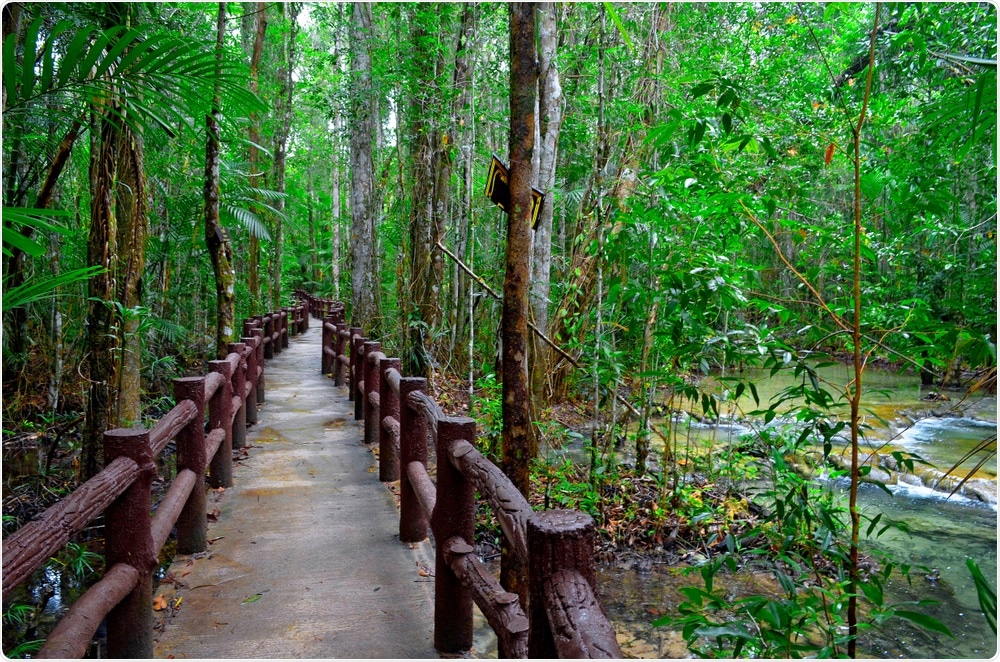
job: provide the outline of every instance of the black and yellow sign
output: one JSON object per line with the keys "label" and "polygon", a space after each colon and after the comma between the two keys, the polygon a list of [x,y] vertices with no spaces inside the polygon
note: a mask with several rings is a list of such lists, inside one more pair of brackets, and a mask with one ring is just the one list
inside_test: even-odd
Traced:
{"label": "black and yellow sign", "polygon": [[[506,165],[494,154],[492,157],[486,184],[485,195],[506,213],[509,213],[510,200],[511,196],[509,185],[509,171]],[[532,229],[536,227],[545,194],[532,187],[532,208],[531,215]]]}

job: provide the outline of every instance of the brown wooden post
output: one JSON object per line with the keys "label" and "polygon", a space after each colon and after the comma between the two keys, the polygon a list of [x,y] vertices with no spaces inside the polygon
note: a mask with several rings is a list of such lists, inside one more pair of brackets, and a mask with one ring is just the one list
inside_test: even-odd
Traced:
{"label": "brown wooden post", "polygon": [[401,368],[401,361],[397,358],[387,358],[381,360],[377,369],[380,376],[379,390],[380,396],[380,409],[378,430],[380,481],[385,482],[400,480],[400,472],[398,450],[384,424],[384,420],[391,417],[398,422],[399,418],[399,399],[398,395],[385,375],[387,370],[394,369],[399,372]]}
{"label": "brown wooden post", "polygon": [[281,348],[285,349],[289,347],[289,314],[287,308],[283,308],[281,313],[282,325]]}
{"label": "brown wooden post", "polygon": [[427,442],[427,424],[423,416],[413,411],[406,402],[409,393],[426,390],[426,378],[404,377],[400,379],[400,460],[401,464],[400,481],[400,540],[407,543],[420,542],[427,537],[428,520],[408,478],[407,469],[410,463],[416,461],[426,466],[428,457]]}
{"label": "brown wooden post", "polygon": [[461,653],[471,649],[473,632],[472,597],[471,590],[463,587],[445,559],[443,542],[457,536],[470,543],[474,540],[475,514],[474,485],[446,459],[454,442],[462,438],[474,444],[476,432],[475,420],[468,418],[446,418],[438,421],[437,442],[437,479],[436,504],[431,523],[435,539],[439,544],[435,545],[435,601],[434,646],[441,653]]}
{"label": "brown wooden post", "polygon": [[362,353],[363,361],[362,370],[363,378],[365,383],[363,399],[364,403],[363,414],[365,423],[364,430],[364,444],[369,445],[376,443],[379,439],[378,430],[380,426],[380,419],[379,410],[372,406],[369,395],[373,393],[379,393],[380,376],[377,363],[371,355],[379,351],[381,346],[380,342],[370,341],[364,343]]}
{"label": "brown wooden post", "polygon": [[188,399],[195,405],[198,415],[175,435],[176,449],[176,468],[178,473],[185,469],[189,469],[195,474],[196,482],[177,520],[177,553],[190,554],[204,551],[207,546],[207,529],[205,483],[205,474],[207,463],[204,424],[205,397],[205,376],[173,379],[175,402],[179,403]]}
{"label": "brown wooden post", "polygon": [[265,403],[265,360],[264,331],[259,326],[253,330],[253,336],[257,338],[256,351],[257,353],[256,364],[260,369],[256,384],[256,401],[259,406]]}
{"label": "brown wooden post", "polygon": [[543,587],[546,580],[558,570],[575,570],[590,584],[596,595],[594,556],[595,542],[595,524],[593,518],[586,514],[575,510],[550,510],[532,513],[527,522],[529,613],[529,658],[556,658],[557,654],[551,629],[544,605]]}
{"label": "brown wooden post", "polygon": [[[327,317],[323,319],[321,325],[322,334],[321,347],[321,374],[324,375],[330,374],[331,370],[331,359],[326,351],[327,348],[334,350],[336,345],[333,341],[333,337],[336,332],[327,328],[327,324],[332,325],[332,319]],[[336,365],[336,355],[332,360],[332,364]]]}
{"label": "brown wooden post", "polygon": [[302,322],[302,328],[301,332],[303,333],[309,329],[309,321],[311,310],[312,305],[311,300],[307,300],[303,303]]}
{"label": "brown wooden post", "polygon": [[210,371],[220,373],[224,379],[223,383],[217,390],[209,402],[209,429],[214,430],[221,427],[225,432],[224,438],[215,455],[210,462],[210,485],[214,488],[232,486],[232,426],[230,422],[232,418],[232,398],[233,394],[231,364],[225,360],[209,361]]}
{"label": "brown wooden post", "polygon": [[270,314],[263,317],[263,334],[266,339],[266,342],[264,346],[264,359],[273,359],[275,352],[273,337],[274,320]]}
{"label": "brown wooden post", "polygon": [[[346,355],[346,351],[347,339],[341,336],[341,332],[348,332],[348,328],[346,324],[340,323],[336,323],[335,349],[334,366],[334,386],[343,386],[345,379],[344,373],[347,367],[339,362],[339,356]],[[330,315],[330,319],[335,320],[338,318],[334,315]]]}
{"label": "brown wooden post", "polygon": [[235,353],[240,357],[237,368],[232,376],[232,386],[234,396],[238,396],[241,402],[232,424],[232,448],[242,448],[246,446],[247,426],[247,412],[245,390],[248,363],[246,359],[247,346],[242,343],[229,343],[226,350],[230,353]]}
{"label": "brown wooden post", "polygon": [[109,656],[113,658],[152,658],[154,650],[153,645],[152,573],[158,561],[151,534],[151,484],[156,472],[148,431],[144,429],[114,429],[103,433],[105,465],[122,456],[132,458],[139,465],[139,473],[133,484],[105,510],[105,545],[106,567],[111,568],[117,563],[126,563],[139,571],[138,583],[129,595],[107,614],[107,639]]}
{"label": "brown wooden post", "polygon": [[362,420],[363,416],[363,394],[360,389],[363,378],[363,345],[367,338],[352,335],[351,358],[351,384],[350,388],[354,396],[355,408],[355,420]]}
{"label": "brown wooden post", "polygon": [[247,346],[248,350],[246,354],[246,371],[247,379],[252,385],[246,398],[246,422],[248,426],[257,423],[257,388],[254,380],[257,375],[257,345],[258,339],[253,336],[241,338],[241,342]]}

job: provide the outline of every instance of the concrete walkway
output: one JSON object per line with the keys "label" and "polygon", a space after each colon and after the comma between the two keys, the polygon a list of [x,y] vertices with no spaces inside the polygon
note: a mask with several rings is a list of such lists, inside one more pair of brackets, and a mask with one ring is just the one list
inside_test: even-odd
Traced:
{"label": "concrete walkway", "polygon": [[209,511],[218,510],[217,521],[209,524],[210,549],[203,554],[178,557],[157,593],[157,628],[156,656],[162,658],[437,658],[432,643],[433,580],[423,568],[433,568],[433,550],[427,541],[411,548],[398,540],[398,513],[391,494],[377,479],[374,456],[362,444],[361,425],[353,420],[353,403],[319,371],[321,330],[315,320],[312,327],[266,366],[266,403],[248,437],[249,451],[234,469],[234,486],[209,498]]}

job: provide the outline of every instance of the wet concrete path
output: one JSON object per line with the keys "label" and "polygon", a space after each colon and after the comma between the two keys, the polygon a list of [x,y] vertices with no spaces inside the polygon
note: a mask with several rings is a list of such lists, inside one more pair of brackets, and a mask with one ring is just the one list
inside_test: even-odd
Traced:
{"label": "wet concrete path", "polygon": [[157,593],[157,611],[156,656],[180,658],[437,658],[432,645],[432,580],[420,568],[433,567],[433,552],[428,541],[411,548],[398,540],[398,514],[391,494],[377,479],[376,460],[361,442],[363,433],[344,390],[319,372],[321,330],[315,320],[307,333],[290,339],[290,347],[265,365],[266,403],[260,408],[258,422],[248,434],[249,453],[234,469],[234,486],[209,498],[208,511],[218,510],[217,521],[209,523],[210,550],[200,555],[178,557]]}

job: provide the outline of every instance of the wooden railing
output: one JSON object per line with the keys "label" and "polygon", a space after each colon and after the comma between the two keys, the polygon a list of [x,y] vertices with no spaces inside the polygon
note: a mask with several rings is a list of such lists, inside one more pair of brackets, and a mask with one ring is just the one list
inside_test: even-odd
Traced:
{"label": "wooden railing", "polygon": [[[355,418],[364,419],[365,443],[379,445],[380,481],[400,481],[400,541],[410,543],[425,540],[430,527],[436,542],[434,645],[441,654],[460,654],[472,648],[472,603],[476,603],[497,635],[500,658],[594,658],[623,657],[613,629],[596,594],[594,557],[595,525],[591,517],[577,510],[534,511],[501,470],[476,450],[476,422],[470,418],[445,416],[434,399],[426,394],[426,379],[401,376],[399,358],[387,358],[378,344],[363,337],[359,327],[348,328],[341,309],[335,309],[325,318],[321,369],[343,385],[345,369],[349,371],[349,396],[355,403]],[[505,591],[474,553],[475,495],[477,491],[493,510],[510,545],[528,569],[529,611],[525,611],[516,594]],[[427,472],[428,438],[437,455],[436,486]]]}
{"label": "wooden railing", "polygon": [[[293,321],[293,332],[302,329],[308,318],[306,304],[245,320],[241,342],[229,344],[227,358],[210,362],[208,375],[174,379],[175,406],[152,428],[112,429],[104,434],[105,469],[2,542],[3,599],[103,512],[105,533],[105,575],[70,607],[36,656],[46,658],[82,658],[102,620],[107,617],[108,654],[113,658],[149,658],[153,657],[152,578],[161,550],[176,523],[178,553],[195,553],[207,549],[205,474],[211,487],[232,486],[232,449],[245,446],[247,425],[257,421],[257,405],[264,402],[264,361],[288,346],[289,316]],[[154,460],[173,439],[176,443],[176,475],[152,517],[151,483],[157,472]]]}

